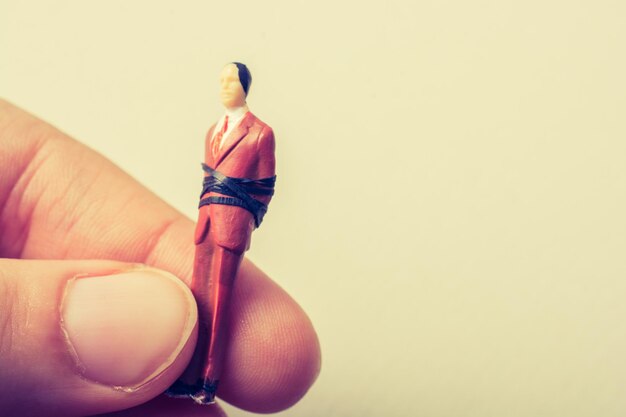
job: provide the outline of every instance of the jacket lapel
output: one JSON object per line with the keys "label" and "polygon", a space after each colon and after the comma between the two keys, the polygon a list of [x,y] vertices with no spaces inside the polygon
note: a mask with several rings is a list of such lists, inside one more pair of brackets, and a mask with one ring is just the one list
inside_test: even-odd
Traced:
{"label": "jacket lapel", "polygon": [[248,132],[252,116],[251,112],[247,112],[246,114],[238,125],[227,137],[223,145],[220,153],[215,162],[215,166],[219,165],[221,162],[232,150],[242,139]]}
{"label": "jacket lapel", "polygon": [[212,167],[215,167],[215,163],[213,155],[212,148],[213,133],[216,126],[216,124],[214,124],[209,130],[206,137],[205,156],[205,163]]}

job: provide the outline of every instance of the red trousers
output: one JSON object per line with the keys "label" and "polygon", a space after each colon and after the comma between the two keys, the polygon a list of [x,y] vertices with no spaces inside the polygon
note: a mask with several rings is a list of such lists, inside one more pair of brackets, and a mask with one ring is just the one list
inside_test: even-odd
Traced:
{"label": "red trousers", "polygon": [[196,245],[193,275],[191,289],[196,299],[198,310],[198,339],[194,355],[189,366],[180,380],[188,384],[193,384],[204,381],[218,382],[224,362],[229,337],[230,303],[234,283],[243,255],[215,244],[210,231],[204,241]]}

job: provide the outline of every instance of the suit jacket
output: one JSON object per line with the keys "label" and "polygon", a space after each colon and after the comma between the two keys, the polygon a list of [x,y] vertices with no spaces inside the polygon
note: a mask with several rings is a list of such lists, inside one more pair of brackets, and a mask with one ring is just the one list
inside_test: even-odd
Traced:
{"label": "suit jacket", "polygon": [[[273,132],[271,128],[248,111],[238,125],[223,141],[220,153],[215,159],[212,153],[212,141],[215,124],[209,129],[206,137],[205,158],[205,163],[210,167],[229,177],[254,179],[255,180],[275,176],[275,145]],[[242,253],[250,247],[250,236],[254,227],[254,219],[251,213],[241,207],[216,204],[200,207],[198,221],[195,233],[195,243],[200,244],[210,235],[215,244],[236,252]],[[254,198],[266,204],[270,202],[271,196],[255,196]],[[221,196],[221,194],[210,192],[203,195],[200,199],[212,196]]]}

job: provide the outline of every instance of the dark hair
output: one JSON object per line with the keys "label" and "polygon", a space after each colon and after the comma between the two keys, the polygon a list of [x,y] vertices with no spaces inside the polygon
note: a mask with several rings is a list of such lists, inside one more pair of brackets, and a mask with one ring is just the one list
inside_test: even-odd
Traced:
{"label": "dark hair", "polygon": [[240,82],[246,95],[247,96],[252,80],[251,74],[249,70],[246,65],[238,62],[232,62],[232,64],[236,65],[238,69],[238,73]]}

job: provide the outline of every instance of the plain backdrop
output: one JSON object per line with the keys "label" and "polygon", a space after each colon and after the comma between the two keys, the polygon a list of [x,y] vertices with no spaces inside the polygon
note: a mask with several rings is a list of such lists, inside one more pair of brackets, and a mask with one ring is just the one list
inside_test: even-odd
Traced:
{"label": "plain backdrop", "polygon": [[[223,113],[218,100],[218,74],[225,63],[235,60],[247,63],[254,77],[248,102],[253,112],[273,127],[277,138],[277,191],[263,226],[254,234],[250,257],[303,305],[318,330],[323,351],[323,372],[306,398],[280,416],[488,417],[622,416],[626,415],[626,2],[616,0],[338,1],[28,1],[0,1],[0,95],[43,118],[105,155],[186,215],[195,219],[205,130]],[[251,415],[227,406],[230,416]]]}

